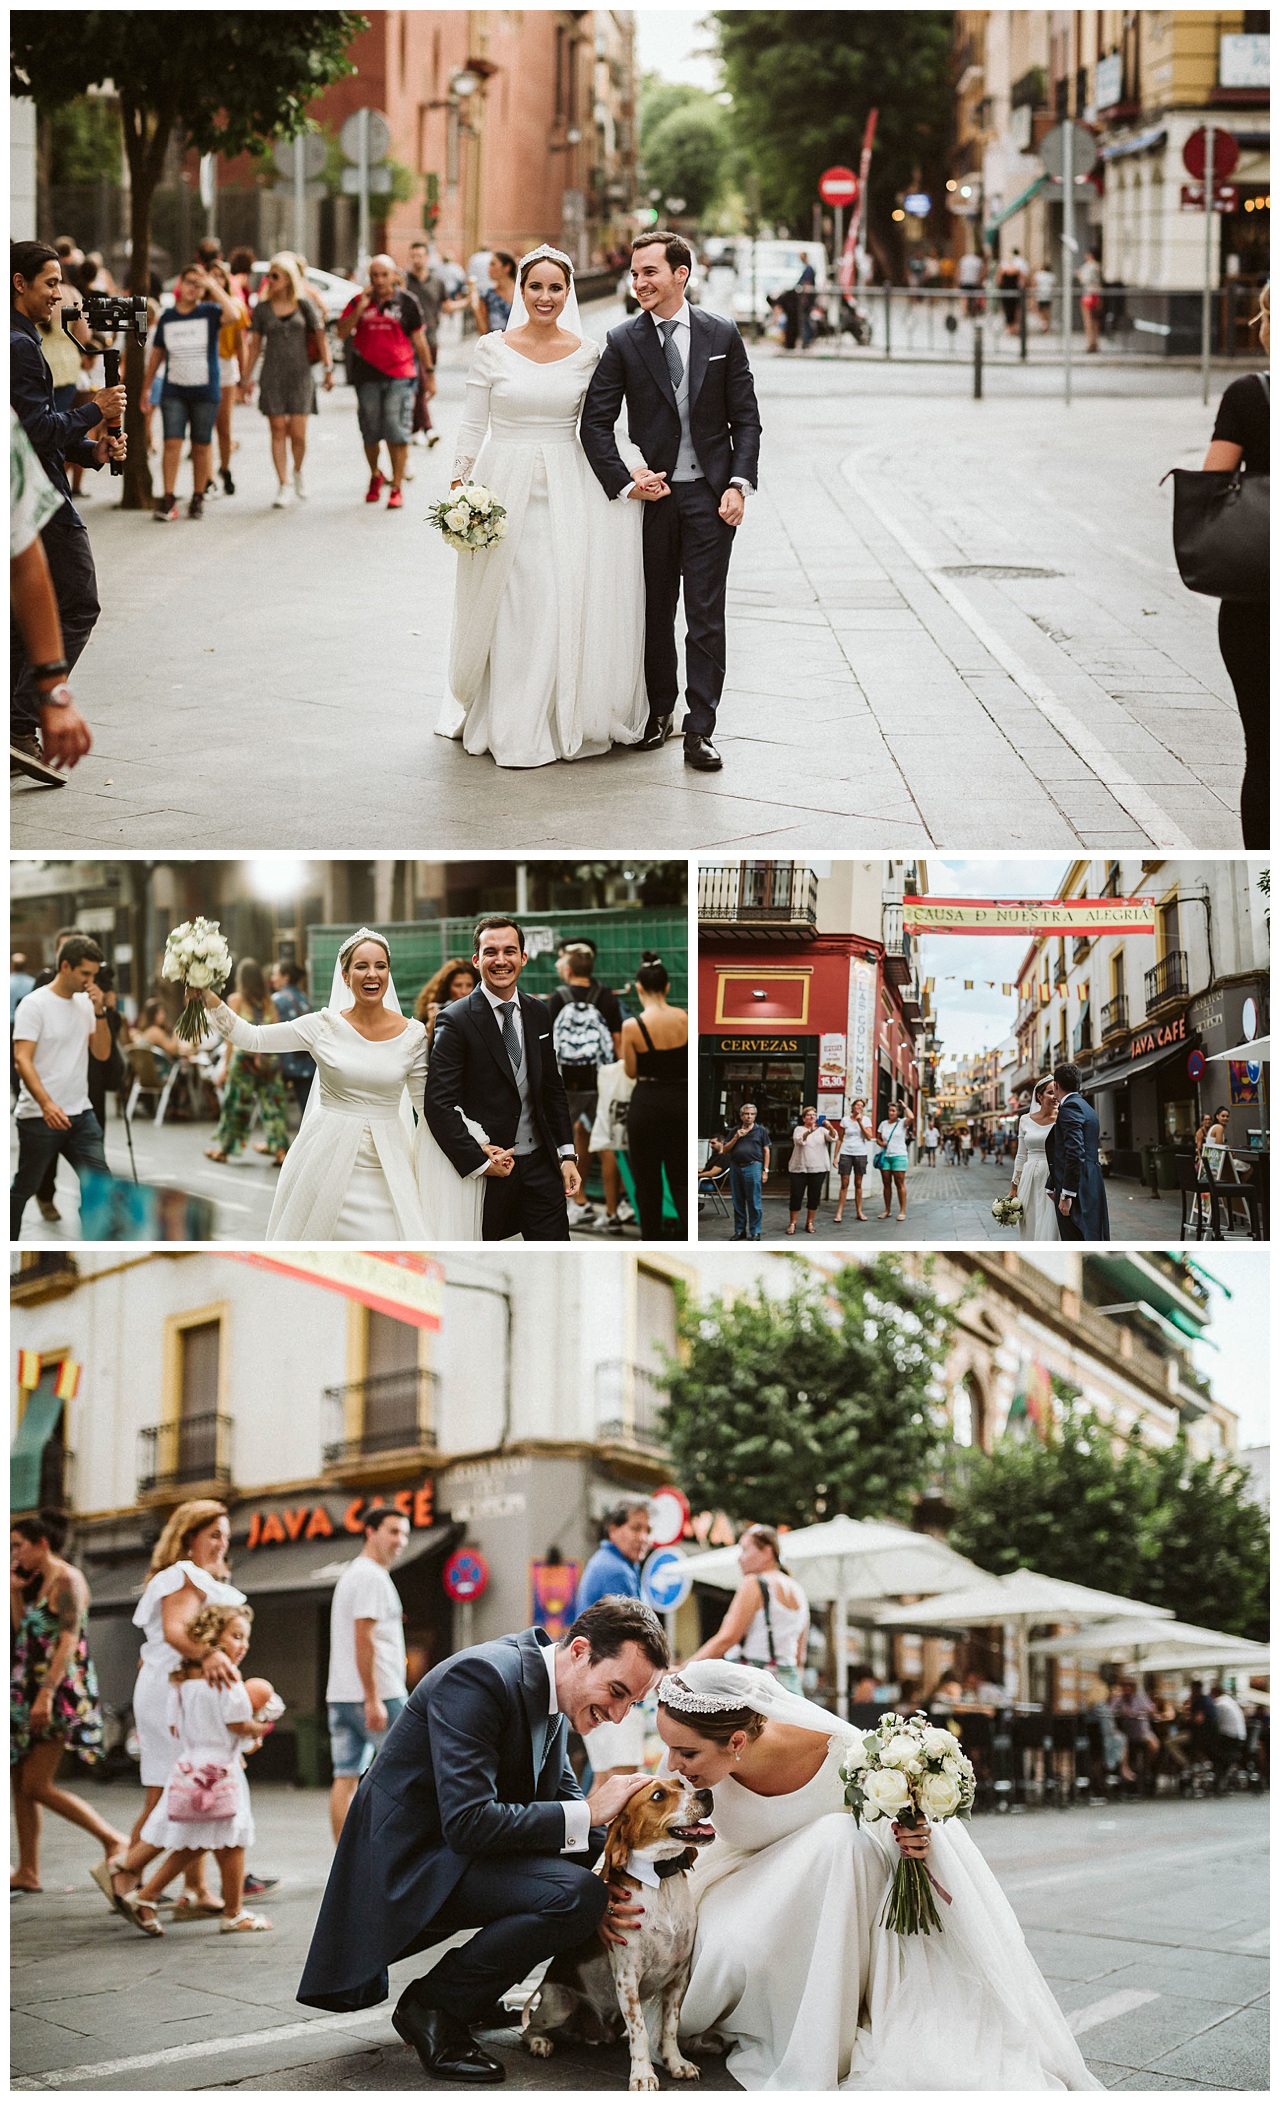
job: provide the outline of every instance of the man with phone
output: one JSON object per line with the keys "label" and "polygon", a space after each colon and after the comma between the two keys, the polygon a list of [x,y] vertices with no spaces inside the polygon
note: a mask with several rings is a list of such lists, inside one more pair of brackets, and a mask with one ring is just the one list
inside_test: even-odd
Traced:
{"label": "man with phone", "polygon": [[74,935],[60,943],[53,982],[28,994],[19,1004],[14,1021],[13,1054],[21,1082],[16,1112],[19,1143],[18,1168],[11,1186],[11,1240],[18,1241],[26,1203],[39,1188],[50,1164],[60,1156],[67,1158],[81,1181],[89,1174],[110,1175],[101,1127],[90,1103],[88,1072],[90,1057],[104,1062],[111,1055],[112,1041],[103,995],[95,980],[104,955],[88,936]]}

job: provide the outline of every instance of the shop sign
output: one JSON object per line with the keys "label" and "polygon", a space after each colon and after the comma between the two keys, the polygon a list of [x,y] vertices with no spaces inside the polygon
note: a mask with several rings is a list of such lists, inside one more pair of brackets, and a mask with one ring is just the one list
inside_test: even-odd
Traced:
{"label": "shop sign", "polygon": [[820,1091],[817,1096],[816,1107],[820,1118],[836,1119],[841,1116],[844,1100],[843,1092],[837,1093]]}
{"label": "shop sign", "polygon": [[824,1032],[819,1037],[819,1085],[832,1084],[843,1091],[846,1066],[846,1037],[844,1033]]}
{"label": "shop sign", "polygon": [[346,1502],[330,1499],[288,1506],[254,1508],[248,1514],[248,1529],[245,1546],[250,1550],[304,1540],[362,1534],[364,1513],[373,1505],[393,1508],[408,1519],[412,1529],[427,1529],[435,1522],[433,1482],[421,1486],[359,1497]]}
{"label": "shop sign", "polygon": [[1142,1031],[1131,1039],[1129,1049],[1130,1061],[1149,1054],[1155,1050],[1172,1047],[1187,1040],[1187,1016],[1185,1012],[1174,1020]]}
{"label": "shop sign", "polygon": [[444,1271],[438,1260],[415,1253],[378,1253],[350,1250],[323,1251],[299,1247],[286,1255],[267,1255],[252,1251],[233,1251],[233,1259],[333,1291],[407,1324],[433,1329],[440,1328],[443,1305]]}
{"label": "shop sign", "polygon": [[532,1561],[530,1567],[531,1625],[545,1630],[556,1641],[562,1640],[572,1622],[580,1571],[579,1563],[562,1561]]}
{"label": "shop sign", "polygon": [[991,900],[906,897],[902,905],[904,932],[916,933],[962,934],[975,932],[1017,936],[1038,933],[1069,933],[1099,935],[1154,932],[1154,898],[1079,898],[1044,900]]}
{"label": "shop sign", "polygon": [[736,1035],[713,1038],[714,1049],[718,1053],[758,1053],[771,1055],[802,1054],[806,1046],[806,1039],[794,1035],[760,1036]]}
{"label": "shop sign", "polygon": [[849,1098],[869,1098],[875,1050],[876,1008],[876,966],[864,957],[851,958],[850,968],[847,1045]]}
{"label": "shop sign", "polygon": [[1255,1104],[1258,1100],[1258,1083],[1261,1073],[1261,1065],[1251,1061],[1247,1063],[1231,1061],[1228,1065],[1231,1105]]}

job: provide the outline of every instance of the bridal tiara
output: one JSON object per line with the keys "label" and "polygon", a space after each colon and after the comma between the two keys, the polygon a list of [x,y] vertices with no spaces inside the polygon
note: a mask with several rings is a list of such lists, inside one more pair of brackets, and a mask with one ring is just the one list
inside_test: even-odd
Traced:
{"label": "bridal tiara", "polygon": [[548,244],[543,243],[529,251],[518,260],[517,273],[523,272],[526,266],[539,259],[553,260],[565,267],[571,283],[573,278],[573,264],[571,258],[563,252]]}
{"label": "bridal tiara", "polygon": [[733,1711],[747,1704],[742,1691],[718,1694],[699,1693],[690,1688],[679,1675],[669,1674],[660,1681],[657,1691],[657,1703],[677,1712],[704,1714]]}
{"label": "bridal tiara", "polygon": [[389,944],[385,936],[370,927],[361,927],[341,944],[338,953],[339,963],[357,947],[363,940],[373,940],[383,947],[389,962],[390,958]]}

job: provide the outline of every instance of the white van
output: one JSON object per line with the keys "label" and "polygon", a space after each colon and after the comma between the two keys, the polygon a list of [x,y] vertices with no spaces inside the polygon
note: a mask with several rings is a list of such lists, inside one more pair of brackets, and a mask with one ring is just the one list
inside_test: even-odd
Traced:
{"label": "white van", "polygon": [[733,316],[738,323],[765,322],[769,318],[772,302],[784,292],[795,287],[807,262],[813,266],[818,291],[824,289],[829,281],[826,249],[821,242],[784,239],[742,239],[735,242],[733,260],[736,276],[733,303]]}

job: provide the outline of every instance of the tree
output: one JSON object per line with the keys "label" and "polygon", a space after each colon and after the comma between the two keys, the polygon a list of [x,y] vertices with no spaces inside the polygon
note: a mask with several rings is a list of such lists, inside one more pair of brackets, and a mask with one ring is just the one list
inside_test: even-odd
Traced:
{"label": "tree", "polygon": [[826,166],[843,163],[857,168],[864,124],[872,106],[879,111],[867,218],[881,245],[899,246],[891,215],[899,192],[919,182],[937,195],[945,179],[952,110],[950,72],[952,15],[944,10],[753,10],[716,13],[726,84],[732,94],[732,133],[742,155],[759,179],[761,211],[808,236],[819,177]]}
{"label": "tree", "polygon": [[651,128],[642,150],[643,179],[646,186],[659,188],[664,199],[669,196],[684,199],[677,215],[700,221],[718,200],[730,153],[724,109],[710,96],[702,95],[670,110],[656,126]]}
{"label": "tree", "polygon": [[[31,98],[43,115],[110,81],[118,98],[130,180],[130,292],[148,291],[152,201],[173,139],[198,152],[232,157],[305,129],[307,106],[324,89],[353,70],[347,47],[368,22],[362,15],[344,12],[198,11],[189,13],[105,10],[66,16],[54,11],[16,11],[11,17],[11,92]],[[128,460],[123,497],[125,508],[149,508],[152,495],[141,406],[144,347],[131,340],[126,356]]]}
{"label": "tree", "polygon": [[937,1436],[932,1410],[952,1320],[927,1281],[914,1282],[887,1256],[865,1266],[849,1265],[828,1280],[803,1272],[785,1297],[770,1296],[763,1286],[719,1301],[682,1297],[679,1321],[681,1354],[664,1379],[669,1395],[663,1428],[676,1462],[677,1479],[697,1507],[723,1508],[732,1518],[802,1525],[838,1515],[906,1518],[926,1479]]}
{"label": "tree", "polygon": [[1266,1512],[1250,1497],[1247,1471],[1234,1461],[1209,1458],[1195,1460],[1181,1437],[1173,1447],[1150,1458],[1151,1494],[1142,1538],[1145,1596],[1172,1609],[1178,1618],[1263,1642],[1269,1638],[1269,1527]]}

